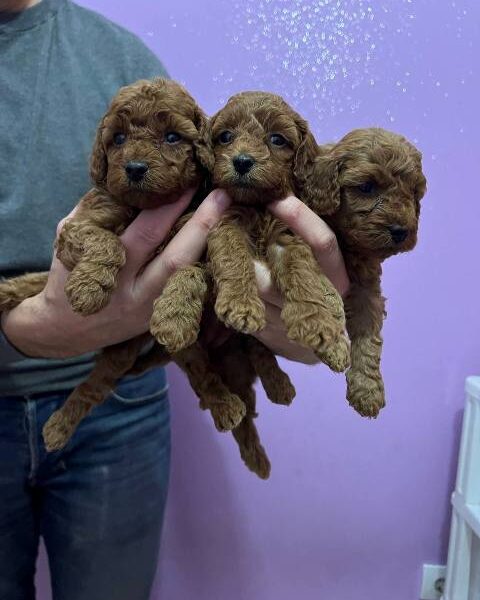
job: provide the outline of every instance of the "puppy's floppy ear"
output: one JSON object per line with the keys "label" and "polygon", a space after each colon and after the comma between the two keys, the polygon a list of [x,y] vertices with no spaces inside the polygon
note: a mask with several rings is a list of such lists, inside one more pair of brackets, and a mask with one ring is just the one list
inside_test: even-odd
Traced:
{"label": "puppy's floppy ear", "polygon": [[198,139],[194,141],[194,146],[197,159],[200,164],[209,172],[213,171],[214,165],[214,156],[210,131],[211,131],[209,120],[200,108],[196,109],[194,118],[196,127],[199,133]]}
{"label": "puppy's floppy ear", "polygon": [[308,183],[311,200],[310,208],[320,215],[328,215],[332,214],[338,210],[340,206],[340,192],[339,173],[340,161],[333,151],[333,149],[323,150],[320,147],[320,151],[317,156]]}
{"label": "puppy's floppy ear", "polygon": [[419,172],[417,184],[415,190],[415,195],[416,213],[417,219],[420,215],[421,201],[426,192],[427,182],[425,177],[421,169],[421,164],[419,167]]}
{"label": "puppy's floppy ear", "polygon": [[94,183],[98,187],[104,187],[106,183],[108,165],[106,151],[103,142],[102,136],[104,129],[105,118],[104,117],[97,128],[97,129],[90,160],[90,176]]}
{"label": "puppy's floppy ear", "polygon": [[309,129],[307,122],[298,115],[295,120],[298,132],[300,133],[301,139],[294,158],[294,167],[293,172],[294,176],[295,192],[307,205],[311,206],[314,199],[311,195],[312,191],[310,183],[315,161],[317,154],[317,144],[312,134]]}
{"label": "puppy's floppy ear", "polygon": [[415,181],[414,195],[416,214],[417,219],[420,217],[421,201],[426,192],[427,184],[426,178],[422,169],[422,153],[412,144],[407,141],[408,144],[411,148],[412,161],[413,165],[412,168],[415,174],[416,182]]}

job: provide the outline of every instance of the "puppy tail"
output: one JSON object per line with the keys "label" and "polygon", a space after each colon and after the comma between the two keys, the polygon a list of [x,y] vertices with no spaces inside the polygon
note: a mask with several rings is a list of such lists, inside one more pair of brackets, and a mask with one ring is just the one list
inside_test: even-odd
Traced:
{"label": "puppy tail", "polygon": [[265,480],[269,478],[271,470],[271,465],[265,450],[260,441],[257,429],[254,423],[253,416],[247,414],[238,427],[232,431],[234,437],[239,447],[241,457],[247,468],[261,478]]}

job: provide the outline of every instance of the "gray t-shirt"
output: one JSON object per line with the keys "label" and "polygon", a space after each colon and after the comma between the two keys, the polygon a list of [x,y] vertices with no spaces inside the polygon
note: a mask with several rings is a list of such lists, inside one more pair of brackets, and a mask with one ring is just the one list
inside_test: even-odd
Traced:
{"label": "gray t-shirt", "polygon": [[[78,6],[69,0],[43,0],[38,4],[16,15],[0,12],[0,233],[0,277],[8,277],[26,272],[48,270],[51,260],[52,248],[57,222],[66,215],[91,186],[88,174],[88,162],[96,126],[118,88],[142,78],[165,75],[165,71],[156,57],[132,34],[95,13]],[[78,384],[92,368],[92,354],[66,360],[26,359],[14,349],[0,332],[0,395],[19,395],[67,389]]]}

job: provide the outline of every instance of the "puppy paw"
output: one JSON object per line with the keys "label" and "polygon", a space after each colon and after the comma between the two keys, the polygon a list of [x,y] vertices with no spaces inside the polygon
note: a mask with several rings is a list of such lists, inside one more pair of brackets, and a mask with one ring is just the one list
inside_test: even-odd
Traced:
{"label": "puppy paw", "polygon": [[219,293],[215,305],[215,312],[218,318],[228,326],[240,332],[247,334],[251,334],[261,330],[266,326],[265,307],[262,301],[257,297],[251,297],[239,299],[233,299],[232,297]]}
{"label": "puppy paw", "polygon": [[311,348],[315,352],[320,355],[328,351],[336,342],[343,333],[342,323],[327,312],[319,305],[311,304],[307,304],[300,302],[288,302],[284,304],[281,316],[287,328],[287,336],[293,341],[305,347]]}
{"label": "puppy paw", "polygon": [[197,341],[199,331],[199,324],[198,319],[187,310],[182,310],[178,303],[166,302],[161,296],[155,302],[150,324],[150,332],[160,345],[164,346],[170,354],[174,354],[190,346]]}
{"label": "puppy paw", "polygon": [[108,304],[111,296],[111,290],[105,290],[99,283],[90,281],[85,283],[77,282],[67,283],[65,287],[65,292],[73,311],[83,315],[90,315],[99,311]]}
{"label": "puppy paw", "polygon": [[74,432],[71,425],[60,410],[52,414],[44,426],[42,432],[45,445],[47,452],[52,452],[63,449],[70,439]]}
{"label": "puppy paw", "polygon": [[65,293],[73,310],[83,315],[89,315],[97,312],[104,308],[109,302],[116,282],[116,273],[107,268],[100,265],[95,265],[95,269],[88,272],[84,269],[75,269],[68,278],[65,285]]}
{"label": "puppy paw", "polygon": [[269,478],[271,470],[271,464],[262,446],[255,446],[253,449],[240,449],[242,459],[248,469],[254,473],[260,478],[264,480]]}
{"label": "puppy paw", "polygon": [[246,408],[244,404],[236,394],[232,394],[221,402],[219,402],[214,404],[209,407],[217,430],[221,432],[230,431],[238,426],[246,415]]}
{"label": "puppy paw", "polygon": [[377,417],[380,411],[385,405],[384,387],[380,373],[376,378],[368,376],[361,372],[350,370],[347,374],[347,399],[349,403],[361,416],[373,418]]}
{"label": "puppy paw", "polygon": [[350,345],[345,335],[341,335],[335,344],[330,347],[325,351],[321,353],[317,353],[317,355],[323,363],[327,365],[332,371],[340,373],[345,371],[350,365]]}
{"label": "puppy paw", "polygon": [[291,404],[296,395],[296,391],[287,374],[282,372],[280,372],[275,374],[275,379],[272,381],[262,381],[266,394],[270,401],[276,404],[287,406]]}

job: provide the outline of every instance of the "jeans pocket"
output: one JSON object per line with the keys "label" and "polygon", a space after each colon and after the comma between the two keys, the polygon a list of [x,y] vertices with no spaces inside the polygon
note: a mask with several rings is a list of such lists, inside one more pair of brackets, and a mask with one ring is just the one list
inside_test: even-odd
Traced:
{"label": "jeans pocket", "polygon": [[168,384],[166,378],[166,374],[163,368],[151,370],[139,376],[127,376],[120,381],[116,388],[111,394],[114,399],[123,404],[132,405],[137,405],[160,400],[166,399],[168,395]]}

